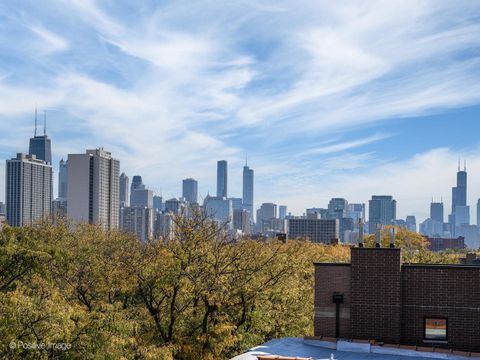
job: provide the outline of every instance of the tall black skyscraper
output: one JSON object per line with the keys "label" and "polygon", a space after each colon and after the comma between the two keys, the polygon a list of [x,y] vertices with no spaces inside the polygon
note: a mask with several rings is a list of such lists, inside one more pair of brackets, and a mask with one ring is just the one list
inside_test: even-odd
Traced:
{"label": "tall black skyscraper", "polygon": [[228,179],[228,164],[226,160],[221,160],[217,162],[217,197],[228,197],[227,193]]}
{"label": "tall black skyscraper", "polygon": [[51,145],[51,141],[48,137],[46,133],[46,113],[44,113],[44,131],[43,135],[37,135],[37,109],[35,109],[35,128],[34,137],[30,138],[29,151],[29,155],[35,155],[37,159],[42,160],[49,164],[52,164]]}
{"label": "tall black skyscraper", "polygon": [[467,192],[467,180],[466,163],[464,164],[464,168],[463,172],[460,168],[460,161],[458,165],[457,180],[457,186],[452,188],[452,212],[454,215],[456,206],[466,206]]}

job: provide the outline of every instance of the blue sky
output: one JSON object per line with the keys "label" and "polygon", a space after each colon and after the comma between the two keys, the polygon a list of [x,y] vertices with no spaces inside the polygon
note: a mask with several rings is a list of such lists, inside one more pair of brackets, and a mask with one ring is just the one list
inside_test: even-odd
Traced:
{"label": "blue sky", "polygon": [[[46,111],[56,166],[61,157],[101,145],[121,160],[121,168],[130,176],[141,173],[146,184],[167,198],[180,195],[182,177],[198,178],[201,195],[215,191],[216,159],[228,159],[231,196],[241,195],[241,173],[246,151],[256,176],[255,204],[269,201],[288,205],[291,211],[300,215],[306,207],[324,207],[331,197],[345,197],[352,202],[367,202],[371,194],[392,194],[398,201],[399,218],[413,213],[421,220],[427,216],[430,199],[443,197],[448,210],[458,158],[466,159],[469,172],[469,199],[474,220],[476,200],[480,197],[480,150],[478,136],[480,128],[480,2],[471,1],[267,1],[89,1],[4,1],[0,3],[0,158],[6,159],[21,151],[25,152],[32,132],[34,106]],[[0,168],[0,199],[4,199],[4,162]]]}

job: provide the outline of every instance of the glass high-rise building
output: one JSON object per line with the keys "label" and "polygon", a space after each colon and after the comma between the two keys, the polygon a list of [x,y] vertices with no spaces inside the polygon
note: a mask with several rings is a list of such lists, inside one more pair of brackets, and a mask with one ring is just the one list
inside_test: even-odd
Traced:
{"label": "glass high-rise building", "polygon": [[58,190],[58,198],[62,199],[66,199],[67,197],[68,175],[68,162],[61,159],[60,163],[59,163]]}
{"label": "glass high-rise building", "polygon": [[119,179],[119,202],[121,207],[128,207],[129,205],[129,178],[126,174],[122,172]]}
{"label": "glass high-rise building", "polygon": [[39,220],[44,219],[51,215],[51,209],[53,197],[53,173],[51,165],[33,155],[17,154],[17,157],[6,161],[6,217],[8,224],[15,227],[30,226]]}
{"label": "glass high-rise building", "polygon": [[369,200],[369,233],[375,233],[378,224],[389,225],[393,222],[391,221],[396,219],[396,200],[394,200],[392,196],[378,196],[374,195],[371,200]]}
{"label": "glass high-rise building", "polygon": [[466,165],[464,166],[464,170],[462,171],[459,164],[457,175],[457,185],[452,188],[452,213],[455,213],[455,208],[458,206],[466,206],[467,192],[467,178]]}
{"label": "glass high-rise building", "polygon": [[457,236],[457,227],[463,224],[468,225],[470,221],[469,214],[469,208],[467,205],[467,180],[466,163],[464,164],[464,168],[465,169],[461,170],[459,161],[457,174],[456,178],[457,182],[455,187],[452,187],[452,209],[451,213],[448,218],[451,231],[453,236]]}
{"label": "glass high-rise building", "polygon": [[430,206],[430,218],[435,221],[442,223],[444,222],[444,209],[443,202],[432,202]]}
{"label": "glass high-rise building", "polygon": [[243,169],[243,193],[242,195],[243,207],[250,212],[250,218],[253,223],[254,217],[254,170],[250,168],[246,163]]}
{"label": "glass high-rise building", "polygon": [[226,160],[221,160],[217,162],[217,197],[221,198],[225,197],[226,199],[228,196],[228,164]]}
{"label": "glass high-rise building", "polygon": [[46,133],[46,115],[44,118],[44,131],[43,135],[37,135],[37,112],[35,109],[35,126],[34,137],[30,138],[29,149],[29,155],[35,155],[37,159],[42,160],[49,164],[52,164],[51,141]]}
{"label": "glass high-rise building", "polygon": [[187,178],[182,181],[182,197],[188,202],[192,204],[198,202],[198,181],[192,178]]}

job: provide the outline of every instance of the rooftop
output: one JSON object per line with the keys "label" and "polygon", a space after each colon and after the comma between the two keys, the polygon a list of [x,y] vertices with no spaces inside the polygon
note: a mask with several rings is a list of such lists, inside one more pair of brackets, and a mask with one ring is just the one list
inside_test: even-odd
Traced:
{"label": "rooftop", "polygon": [[[252,348],[245,353],[230,360],[257,360],[257,356],[277,355],[279,360],[286,357],[310,358],[313,360],[329,360],[333,359],[338,360],[426,360],[426,356],[421,357],[417,356],[389,355],[385,354],[367,353],[347,351],[341,351],[319,347],[310,344],[306,344],[302,338],[283,338],[269,341],[262,345]],[[475,359],[467,357],[450,355],[444,358],[453,359]]]}

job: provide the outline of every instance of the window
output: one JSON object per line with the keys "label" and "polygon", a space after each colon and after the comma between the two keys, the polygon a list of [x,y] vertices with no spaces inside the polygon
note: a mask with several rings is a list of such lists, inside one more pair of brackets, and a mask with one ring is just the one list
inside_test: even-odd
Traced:
{"label": "window", "polygon": [[425,318],[425,340],[438,341],[447,341],[447,319],[443,319]]}

